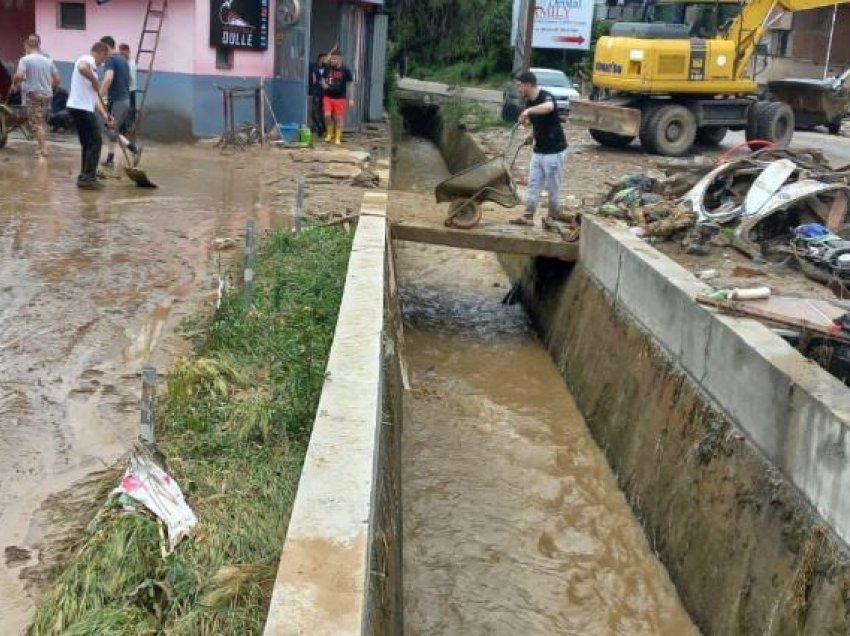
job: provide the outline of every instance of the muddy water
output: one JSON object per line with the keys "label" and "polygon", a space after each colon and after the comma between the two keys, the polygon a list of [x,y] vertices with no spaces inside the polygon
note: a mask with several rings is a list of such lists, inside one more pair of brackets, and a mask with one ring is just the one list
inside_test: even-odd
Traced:
{"label": "muddy water", "polygon": [[[655,557],[554,365],[532,332],[522,308],[499,303],[510,286],[493,254],[397,243],[406,328],[406,354],[413,388],[407,397],[403,443],[404,593],[406,633],[411,636],[551,634],[612,635],[684,635],[697,634],[663,568]],[[395,188],[426,190],[447,174],[436,149],[422,140],[407,140],[398,147]]]}
{"label": "muddy water", "polygon": [[56,148],[47,165],[33,161],[31,146],[13,143],[0,153],[0,634],[17,634],[32,612],[32,600],[19,576],[37,561],[48,531],[37,512],[48,496],[62,492],[81,477],[118,459],[136,436],[138,427],[139,368],[148,361],[162,369],[182,345],[173,335],[175,325],[216,292],[219,254],[209,246],[213,237],[240,237],[246,218],[254,218],[259,228],[288,222],[277,213],[280,188],[289,186],[277,180],[274,164],[250,154],[227,158],[212,149],[189,147],[146,150],[145,165],[160,190],[139,190],[125,181],[110,181],[106,193],[79,192],[74,186],[79,150]]}

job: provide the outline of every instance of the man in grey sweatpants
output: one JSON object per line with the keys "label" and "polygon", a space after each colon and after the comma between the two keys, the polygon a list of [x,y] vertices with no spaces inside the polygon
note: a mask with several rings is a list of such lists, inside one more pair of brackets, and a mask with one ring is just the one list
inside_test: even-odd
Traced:
{"label": "man in grey sweatpants", "polygon": [[534,144],[532,159],[530,167],[525,213],[520,217],[510,222],[514,224],[532,226],[540,195],[544,187],[548,193],[548,214],[542,221],[544,229],[557,231],[556,220],[559,215],[562,177],[567,143],[558,113],[556,100],[550,93],[538,87],[536,76],[530,70],[519,74],[516,78],[520,94],[527,100],[525,109],[520,113],[519,120],[522,124],[531,123],[533,131],[529,138]]}

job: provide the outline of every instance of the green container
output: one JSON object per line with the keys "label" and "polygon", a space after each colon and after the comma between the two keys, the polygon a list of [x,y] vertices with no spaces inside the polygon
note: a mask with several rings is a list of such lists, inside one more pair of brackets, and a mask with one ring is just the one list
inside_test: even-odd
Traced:
{"label": "green container", "polygon": [[308,145],[312,145],[313,141],[313,134],[310,128],[306,126],[301,126],[299,133],[299,141],[303,144]]}

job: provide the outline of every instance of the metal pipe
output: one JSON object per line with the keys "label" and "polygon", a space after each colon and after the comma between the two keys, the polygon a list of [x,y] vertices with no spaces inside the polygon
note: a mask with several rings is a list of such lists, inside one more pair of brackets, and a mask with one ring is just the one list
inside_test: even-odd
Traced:
{"label": "metal pipe", "polygon": [[831,60],[831,56],[833,40],[838,7],[838,3],[834,4],[830,33],[828,43],[825,66],[824,69],[823,79],[826,80],[829,73],[829,68]]}

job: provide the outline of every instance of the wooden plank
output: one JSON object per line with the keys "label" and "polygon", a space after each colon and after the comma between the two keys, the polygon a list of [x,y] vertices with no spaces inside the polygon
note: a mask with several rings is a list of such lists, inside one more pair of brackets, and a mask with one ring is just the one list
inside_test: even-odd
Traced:
{"label": "wooden plank", "polygon": [[696,299],[700,304],[707,305],[731,314],[758,319],[782,326],[802,329],[850,345],[850,335],[838,330],[831,321],[847,312],[825,300],[785,297],[772,297],[765,300],[743,301],[717,300],[699,294]]}
{"label": "wooden plank", "polygon": [[392,226],[392,237],[397,240],[432,244],[458,248],[553,258],[571,262],[579,259],[579,243],[566,243],[559,233],[544,232],[540,227],[532,228],[510,225],[506,223],[491,223],[485,222],[471,230],[464,230],[444,227],[442,221],[418,218],[393,221]]}

